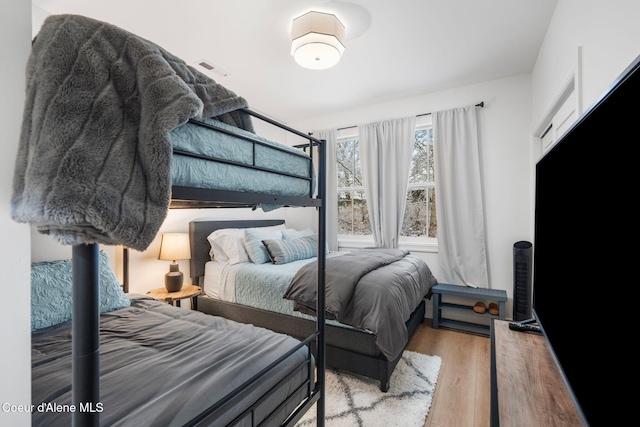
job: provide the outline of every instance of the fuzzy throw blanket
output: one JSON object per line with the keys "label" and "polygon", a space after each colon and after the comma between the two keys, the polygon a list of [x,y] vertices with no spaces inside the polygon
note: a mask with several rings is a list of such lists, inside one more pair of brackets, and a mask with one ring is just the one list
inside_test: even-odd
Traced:
{"label": "fuzzy throw blanket", "polygon": [[171,187],[171,150],[170,131],[193,118],[211,117],[252,132],[251,116],[238,109],[247,107],[246,101],[155,44],[115,26],[78,15],[57,15],[47,18],[34,42],[26,71],[26,99],[14,178],[11,206],[13,220],[35,224],[40,232],[53,235],[62,244],[101,243],[111,245],[120,244],[142,251],[151,243],[164,220],[169,206]]}

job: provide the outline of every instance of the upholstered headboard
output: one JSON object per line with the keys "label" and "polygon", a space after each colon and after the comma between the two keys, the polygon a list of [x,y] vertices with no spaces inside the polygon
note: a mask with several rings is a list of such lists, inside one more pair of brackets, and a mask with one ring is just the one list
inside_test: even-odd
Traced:
{"label": "upholstered headboard", "polygon": [[191,254],[190,265],[190,275],[192,284],[202,286],[206,262],[211,261],[210,252],[210,245],[207,238],[212,232],[219,229],[232,228],[246,228],[270,226],[284,224],[284,220],[277,219],[273,220],[232,220],[228,221],[210,220],[195,220],[189,223],[189,233]]}

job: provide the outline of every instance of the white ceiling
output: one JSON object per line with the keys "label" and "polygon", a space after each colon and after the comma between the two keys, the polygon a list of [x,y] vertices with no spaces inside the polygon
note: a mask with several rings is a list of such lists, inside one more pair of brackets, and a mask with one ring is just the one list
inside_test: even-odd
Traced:
{"label": "white ceiling", "polygon": [[[52,14],[70,13],[83,15],[111,23],[152,41],[191,64],[204,59],[227,72],[227,77],[209,74],[218,82],[247,99],[252,109],[288,123],[298,120],[495,79],[531,72],[557,0],[354,0],[347,2],[331,0],[183,0],[176,2],[162,0],[33,0],[35,21],[42,10]],[[290,32],[292,19],[310,10],[335,13],[344,24],[347,32],[346,50],[339,64],[329,70],[308,70],[297,65],[290,54]]]}

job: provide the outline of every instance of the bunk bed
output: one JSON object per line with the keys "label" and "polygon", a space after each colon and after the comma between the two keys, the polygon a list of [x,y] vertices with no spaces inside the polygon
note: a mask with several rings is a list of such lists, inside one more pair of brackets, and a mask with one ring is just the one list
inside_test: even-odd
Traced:
{"label": "bunk bed", "polygon": [[[239,324],[197,312],[188,312],[143,298],[133,298],[131,306],[101,314],[99,244],[122,245],[143,251],[154,238],[168,208],[205,207],[227,207],[272,209],[283,206],[315,207],[318,212],[318,247],[325,247],[324,178],[324,142],[249,110],[246,101],[196,71],[160,47],[112,25],[74,14],[48,17],[34,42],[27,69],[27,96],[12,196],[12,216],[15,221],[36,224],[38,231],[52,235],[63,244],[72,245],[72,319],[35,333],[40,351],[66,337],[67,342],[53,351],[62,355],[58,367],[71,367],[70,384],[38,396],[57,407],[63,395],[71,401],[63,408],[75,426],[99,426],[101,412],[115,409],[102,407],[100,388],[103,379],[113,402],[136,402],[133,389],[119,389],[119,380],[108,379],[112,369],[131,375],[145,375],[143,367],[128,370],[112,358],[101,359],[101,345],[115,353],[123,344],[110,345],[110,334],[137,335],[126,331],[126,325],[137,325],[143,336],[149,329],[127,321],[157,318],[167,325],[185,324],[205,335],[204,329],[227,329],[226,339],[238,331],[241,335],[262,337],[259,341],[281,341],[281,357],[242,357],[231,362],[236,372],[243,372],[242,384],[231,390],[225,388],[228,377],[223,362],[200,356],[204,365],[186,380],[188,388],[177,387],[157,378],[150,386],[157,387],[156,404],[166,395],[168,406],[137,408],[136,425],[153,424],[154,420],[170,425],[293,425],[316,404],[318,425],[324,425],[324,291],[325,255],[318,256],[318,312],[315,330],[300,342],[265,329]],[[308,156],[254,135],[250,117],[257,117],[309,141]],[[207,133],[205,144],[221,135],[249,144],[249,162],[224,151],[235,144],[221,142],[214,152],[192,150],[177,143],[181,131],[200,134]],[[249,187],[219,186],[228,171],[211,180],[211,163],[214,169],[231,168],[258,175],[257,181],[265,181],[265,176],[279,176],[271,188],[254,191]],[[259,163],[264,148],[301,159],[307,166],[306,174]],[[157,374],[176,365],[169,360],[182,335],[181,329],[162,329],[160,325],[153,328],[161,342],[178,336],[178,340],[164,343]],[[281,180],[301,182],[294,192],[281,192]],[[319,171],[316,179],[313,167],[313,151],[318,152]],[[128,419],[108,416],[109,424],[126,424]],[[33,369],[52,361],[44,355]],[[213,346],[224,344],[220,337],[212,337]],[[112,324],[120,323],[124,329],[113,332]],[[197,404],[191,405],[192,393],[198,392]],[[202,181],[192,181],[194,169]]]}
{"label": "bunk bed", "polygon": [[[97,244],[73,246],[73,300],[85,302],[74,306],[73,320],[34,333],[34,377],[42,380],[34,386],[34,402],[67,402],[68,365],[72,365],[74,402],[90,402],[92,408],[117,407],[117,412],[101,415],[106,423],[143,425],[147,420],[164,425],[294,425],[315,403],[319,425],[324,425],[324,331],[325,317],[320,315],[310,333],[298,340],[282,334],[198,312],[187,313],[163,303],[134,295],[131,307],[96,315],[90,303],[100,297],[95,275],[100,274]],[[322,206],[324,156],[320,153],[317,195],[309,197],[178,186],[172,188],[180,198],[172,200],[172,208],[187,208],[191,206],[253,208],[266,202],[275,206],[310,206],[318,209],[319,246],[326,245],[324,224],[325,216]],[[322,142],[247,109],[248,113],[309,139],[310,152],[322,153]],[[39,414],[33,419],[55,425],[68,425],[71,413]],[[232,353],[215,352],[220,340],[215,331],[222,331],[226,339],[233,337]],[[318,257],[318,294],[324,296],[324,254]],[[90,419],[100,413],[77,413],[78,424],[93,425]],[[189,411],[166,409],[156,415],[152,405],[180,408],[188,401]],[[174,347],[182,348],[191,339],[198,343],[197,351],[176,351]],[[242,378],[242,385],[231,389],[220,398],[220,384],[236,384]],[[136,381],[127,363],[144,369],[138,373],[148,381]],[[246,168],[246,174],[265,169],[252,164],[242,166],[235,162],[233,166]],[[105,396],[100,397],[100,379],[112,385]],[[300,178],[312,189],[316,180],[312,174]],[[222,362],[215,362],[216,370],[207,365],[213,354],[218,354]],[[131,395],[113,389],[113,384],[137,391]],[[151,341],[136,335],[139,330],[143,336],[154,330]],[[73,346],[73,363],[68,359],[68,346]],[[195,380],[181,381],[183,375],[193,376]],[[205,159],[213,163],[224,162],[221,158]],[[96,319],[99,323],[100,336],[95,335]],[[209,128],[210,138],[215,139],[216,131]],[[318,302],[320,310],[325,301],[321,296]],[[244,141],[252,138],[241,132]],[[99,356],[100,347],[107,355]],[[196,400],[193,393],[204,396]],[[270,353],[265,347],[276,347]],[[311,165],[313,155],[306,158]],[[246,372],[258,372],[251,377]],[[170,356],[163,356],[168,348]],[[263,139],[254,137],[256,143]]]}

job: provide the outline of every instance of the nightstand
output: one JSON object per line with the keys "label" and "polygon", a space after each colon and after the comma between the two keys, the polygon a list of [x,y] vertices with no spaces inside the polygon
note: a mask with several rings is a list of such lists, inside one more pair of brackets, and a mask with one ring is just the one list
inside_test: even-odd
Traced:
{"label": "nightstand", "polygon": [[168,303],[174,305],[174,301],[177,307],[180,307],[180,303],[182,299],[191,298],[192,303],[192,307],[195,311],[197,308],[197,296],[201,295],[202,290],[199,286],[187,285],[182,287],[180,291],[174,292],[168,292],[165,287],[154,289],[147,292],[147,295]]}

